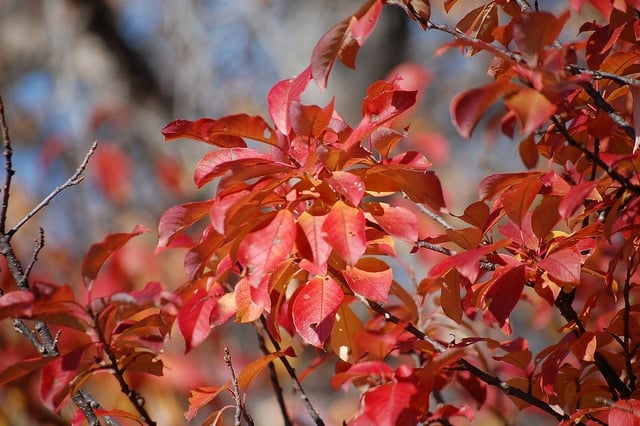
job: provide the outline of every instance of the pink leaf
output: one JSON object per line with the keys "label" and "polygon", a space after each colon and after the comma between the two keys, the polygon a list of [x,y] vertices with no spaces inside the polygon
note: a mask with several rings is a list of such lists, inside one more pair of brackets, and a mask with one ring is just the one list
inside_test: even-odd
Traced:
{"label": "pink leaf", "polygon": [[274,159],[270,155],[259,153],[252,149],[248,148],[224,148],[207,153],[196,165],[194,176],[194,181],[198,187],[201,187],[215,178],[231,171],[237,170],[241,168],[246,168],[258,165],[274,163]]}
{"label": "pink leaf", "polygon": [[414,384],[409,382],[390,382],[370,389],[363,394],[361,404],[361,411],[355,419],[349,422],[349,426],[380,425],[391,425],[400,424],[400,417],[403,411],[411,406],[411,400],[413,396],[418,390]]}
{"label": "pink leaf", "polygon": [[326,181],[335,192],[347,199],[353,207],[358,206],[365,192],[365,186],[361,178],[348,172],[340,171],[335,171]]}
{"label": "pink leaf", "polygon": [[509,86],[502,82],[496,82],[482,87],[469,90],[454,97],[451,104],[450,111],[453,123],[460,135],[468,139],[471,135],[474,129],[487,110],[502,96]]}
{"label": "pink leaf", "polygon": [[332,249],[330,244],[326,241],[322,227],[327,215],[315,216],[305,211],[298,218],[297,223],[300,227],[309,245],[310,253],[301,261],[300,266],[305,269],[317,274],[322,275],[326,274],[327,266],[327,261],[330,255]]}
{"label": "pink leaf", "polygon": [[385,230],[389,234],[402,240],[413,243],[418,239],[418,221],[416,215],[410,210],[404,207],[398,206],[391,206],[386,203],[367,203],[367,209],[373,220]]}
{"label": "pink leaf", "polygon": [[572,187],[566,195],[562,199],[558,207],[558,212],[565,221],[569,219],[576,211],[580,206],[584,206],[585,201],[597,185],[597,181],[584,181]]}

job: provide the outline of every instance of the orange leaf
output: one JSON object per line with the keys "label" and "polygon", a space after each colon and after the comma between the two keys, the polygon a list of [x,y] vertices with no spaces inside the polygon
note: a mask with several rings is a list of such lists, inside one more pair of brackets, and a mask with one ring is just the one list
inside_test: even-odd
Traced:
{"label": "orange leaf", "polygon": [[505,99],[505,104],[510,111],[514,113],[520,127],[521,134],[528,135],[545,123],[556,111],[557,107],[542,94],[534,89],[528,88],[523,88]]}
{"label": "orange leaf", "polygon": [[256,376],[272,361],[283,356],[295,356],[295,355],[291,347],[284,350],[270,353],[252,362],[243,369],[237,377],[238,386],[243,391],[245,391]]}
{"label": "orange leaf", "polygon": [[542,187],[542,181],[536,176],[529,176],[506,189],[501,196],[501,200],[504,208],[507,215],[516,225],[520,226],[522,221]]}
{"label": "orange leaf", "polygon": [[357,294],[373,301],[386,302],[393,278],[393,274],[388,264],[381,260],[376,258],[367,257],[359,260],[355,266],[348,266],[342,273],[349,287]]}

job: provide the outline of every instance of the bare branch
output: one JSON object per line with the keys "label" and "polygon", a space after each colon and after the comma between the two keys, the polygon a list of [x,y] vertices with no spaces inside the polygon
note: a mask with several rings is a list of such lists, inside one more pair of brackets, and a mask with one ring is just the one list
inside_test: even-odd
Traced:
{"label": "bare branch", "polygon": [[35,240],[34,248],[34,252],[31,259],[24,272],[27,282],[29,281],[29,277],[32,269],[37,261],[39,252],[44,248],[45,242],[45,237],[44,230],[41,226],[39,229],[39,238]]}
{"label": "bare branch", "polygon": [[[310,416],[313,420],[316,426],[324,426],[324,422],[311,402],[302,385],[293,367],[286,358],[285,356],[281,356],[280,359],[284,366],[292,381],[294,389],[298,392],[300,397],[303,401]],[[281,347],[277,341],[269,332],[267,326],[266,320],[263,315],[260,319],[261,331],[267,335],[272,345],[276,351],[280,351]]]}
{"label": "bare branch", "polygon": [[84,172],[92,155],[94,154],[97,147],[97,141],[94,141],[81,163],[71,177],[61,185],[57,187],[48,195],[35,207],[28,213],[15,225],[7,232],[9,239],[14,234],[27,222],[42,209],[49,204],[52,199],[56,197],[59,193],[68,188],[81,183],[84,178]]}
{"label": "bare branch", "polygon": [[[269,372],[270,380],[274,389],[275,394],[283,419],[285,426],[293,426],[294,424],[289,415],[287,410],[286,403],[284,399],[283,390],[279,382],[275,366],[273,362],[269,362],[268,366]],[[266,357],[270,353],[268,349],[263,335],[259,332],[257,332],[257,335],[260,349]]]}
{"label": "bare branch", "polygon": [[241,417],[244,417],[246,422],[250,425],[254,424],[253,420],[249,414],[247,413],[246,408],[242,400],[242,394],[239,387],[237,378],[232,364],[230,352],[226,345],[224,348],[224,360],[231,373],[232,379],[232,394],[235,402],[234,425],[239,426],[241,425]]}
{"label": "bare branch", "polygon": [[5,163],[5,180],[3,190],[2,204],[0,208],[0,233],[4,234],[5,231],[9,200],[10,189],[12,178],[15,173],[12,167],[12,156],[13,152],[10,139],[8,125],[6,119],[4,108],[4,104],[2,99],[0,96],[0,124],[2,128],[3,152]]}

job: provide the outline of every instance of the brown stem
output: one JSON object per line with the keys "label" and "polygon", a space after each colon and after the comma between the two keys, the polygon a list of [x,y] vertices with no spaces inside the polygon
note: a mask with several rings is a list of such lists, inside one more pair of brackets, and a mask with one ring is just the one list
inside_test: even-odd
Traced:
{"label": "brown stem", "polygon": [[[275,364],[273,362],[269,362],[268,367],[269,371],[269,375],[271,383],[274,389],[275,394],[283,419],[285,426],[293,426],[294,424],[289,415],[287,410],[286,403],[284,397],[283,390],[279,382],[275,368]],[[260,349],[266,357],[270,353],[268,349],[263,335],[259,331],[257,334]]]}
{"label": "brown stem", "polygon": [[[281,356],[280,359],[292,380],[294,389],[298,392],[310,416],[316,425],[317,426],[324,426],[324,422],[315,408],[304,390],[300,381],[293,367],[286,358],[285,356]],[[266,334],[275,350],[280,352],[281,348],[277,341],[269,332],[267,326],[266,320],[263,315],[260,319],[260,321],[262,332]]]}

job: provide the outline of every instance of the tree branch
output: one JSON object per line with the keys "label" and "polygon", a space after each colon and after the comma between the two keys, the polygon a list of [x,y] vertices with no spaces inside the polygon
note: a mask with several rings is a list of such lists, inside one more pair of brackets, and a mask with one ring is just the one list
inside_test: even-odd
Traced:
{"label": "tree branch", "polygon": [[[287,410],[286,403],[284,399],[283,390],[279,382],[276,370],[275,369],[275,365],[273,362],[269,362],[268,367],[270,380],[274,389],[275,395],[283,418],[284,426],[293,426],[294,424],[289,415]],[[259,331],[257,334],[260,349],[265,356],[270,353],[268,349],[263,335]]]}
{"label": "tree branch", "polygon": [[246,422],[250,425],[254,425],[253,420],[246,410],[246,408],[242,400],[242,395],[239,387],[237,378],[232,364],[230,352],[226,345],[224,348],[224,360],[231,373],[232,381],[232,393],[235,403],[234,426],[241,426],[241,417],[244,417]]}
{"label": "tree branch", "polygon": [[[304,390],[300,381],[293,367],[286,358],[285,356],[281,356],[280,359],[292,380],[293,386],[294,388],[299,394],[304,403],[308,413],[313,420],[316,426],[324,426],[324,422],[315,408]],[[280,351],[281,347],[274,337],[268,331],[266,320],[262,315],[260,321],[262,332],[268,336],[271,343],[276,351]]]}

